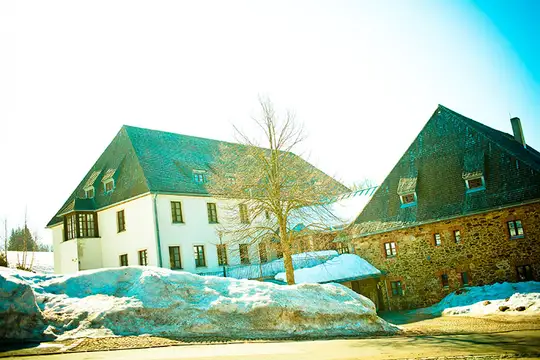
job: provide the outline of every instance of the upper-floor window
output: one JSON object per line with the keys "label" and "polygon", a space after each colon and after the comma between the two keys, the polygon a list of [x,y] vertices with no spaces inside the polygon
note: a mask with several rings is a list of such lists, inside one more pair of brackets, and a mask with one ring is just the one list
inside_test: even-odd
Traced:
{"label": "upper-floor window", "polygon": [[387,258],[396,256],[397,253],[396,244],[395,242],[386,242],[388,243],[384,243],[384,247],[386,256]]}
{"label": "upper-floor window", "polygon": [[148,264],[147,254],[147,250],[146,249],[138,251],[139,265],[143,266],[147,266]]}
{"label": "upper-floor window", "polygon": [[240,256],[241,264],[250,264],[249,253],[249,245],[247,244],[240,244],[239,247],[240,252]]}
{"label": "upper-floor window", "polygon": [[515,220],[507,222],[508,230],[509,230],[510,238],[514,239],[516,238],[520,238],[524,237],[524,233],[521,221],[519,220]]}
{"label": "upper-floor window", "polygon": [[104,182],[104,192],[107,193],[114,191],[115,185],[114,179],[108,179],[108,180]]}
{"label": "upper-floor window", "polygon": [[208,222],[211,223],[218,223],[218,220],[216,203],[207,203]]}
{"label": "upper-floor window", "polygon": [[205,267],[206,265],[204,249],[204,245],[195,245],[194,247],[193,245],[195,263],[196,267]]}
{"label": "upper-floor window", "polygon": [[85,196],[87,199],[91,199],[94,198],[94,187],[92,186],[93,187],[89,187],[84,190],[85,192]]}
{"label": "upper-floor window", "polygon": [[391,285],[392,296],[403,296],[403,289],[401,281],[393,281],[390,283]]}
{"label": "upper-floor window", "polygon": [[178,246],[170,246],[169,248],[170,268],[173,269],[182,269],[181,262],[180,251],[180,247]]}
{"label": "upper-floor window", "polygon": [[460,243],[461,241],[461,235],[460,230],[454,230],[453,235],[454,233],[454,237],[455,243]]}
{"label": "upper-floor window", "polygon": [[248,208],[246,204],[239,204],[239,208],[240,222],[243,224],[249,224],[249,221]]}
{"label": "upper-floor window", "polygon": [[195,183],[202,184],[206,182],[207,180],[206,172],[203,170],[193,170],[193,180]]}
{"label": "upper-floor window", "polygon": [[95,213],[77,213],[78,223],[78,238],[92,237],[96,237],[96,232]]}
{"label": "upper-floor window", "polygon": [[68,240],[76,238],[98,237],[98,231],[97,220],[94,213],[76,213],[69,215],[65,216],[64,223],[65,239]]}
{"label": "upper-floor window", "polygon": [[126,230],[125,219],[125,215],[124,210],[121,210],[117,212],[117,233],[122,232]]}
{"label": "upper-floor window", "polygon": [[181,202],[171,201],[171,208],[172,222],[175,223],[183,223],[183,218]]}
{"label": "upper-floor window", "polygon": [[416,193],[410,193],[408,194],[400,195],[401,205],[401,207],[405,207],[412,206],[416,205]]}
{"label": "upper-floor window", "polygon": [[228,259],[227,254],[226,245],[222,244],[220,244],[215,247],[217,247],[218,265],[225,266],[223,265],[228,265]]}
{"label": "upper-floor window", "polygon": [[440,246],[442,245],[441,236],[439,233],[435,233],[434,236],[434,245],[436,246]]}
{"label": "upper-floor window", "polygon": [[470,178],[465,180],[467,189],[467,192],[473,192],[483,190],[485,189],[485,181],[483,176],[477,176],[479,177]]}
{"label": "upper-floor window", "polygon": [[449,287],[449,279],[447,274],[441,274],[441,282],[443,287]]}
{"label": "upper-floor window", "polygon": [[128,256],[127,254],[123,254],[119,256],[120,264],[120,266],[128,266]]}

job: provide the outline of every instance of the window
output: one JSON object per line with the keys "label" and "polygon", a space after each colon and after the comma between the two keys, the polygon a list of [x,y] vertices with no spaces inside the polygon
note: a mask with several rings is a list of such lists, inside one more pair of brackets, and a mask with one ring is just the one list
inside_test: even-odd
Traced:
{"label": "window", "polygon": [[250,264],[249,253],[249,245],[247,244],[240,244],[239,247],[240,252],[240,256],[241,264]]}
{"label": "window", "polygon": [[441,276],[441,280],[442,286],[446,288],[447,287],[449,287],[449,279],[447,274],[442,274]]}
{"label": "window", "polygon": [[110,179],[105,182],[104,183],[104,192],[107,193],[111,192],[113,191],[115,186],[114,185],[114,179]]}
{"label": "window", "polygon": [[510,221],[507,223],[510,236],[511,239],[520,238],[524,237],[524,233],[521,221],[519,220],[513,220],[515,221]]}
{"label": "window", "polygon": [[394,242],[387,242],[389,243],[384,243],[384,247],[386,256],[387,258],[391,257],[395,257],[397,253],[396,247],[396,243]]}
{"label": "window", "polygon": [[467,272],[462,272],[460,273],[461,277],[461,282],[462,286],[469,286],[469,277]]}
{"label": "window", "polygon": [[412,206],[416,204],[416,197],[415,193],[411,193],[409,194],[401,195],[400,198],[402,206],[403,207]]}
{"label": "window", "polygon": [[228,179],[229,184],[234,185],[236,182],[236,178],[233,176],[229,176],[231,175],[227,176],[227,181]]}
{"label": "window", "polygon": [[248,208],[246,204],[240,204],[239,207],[240,222],[243,224],[249,224]]}
{"label": "window", "polygon": [[172,222],[175,223],[183,223],[183,219],[181,202],[179,202],[171,201],[171,206]]}
{"label": "window", "polygon": [[441,246],[442,244],[441,237],[439,233],[435,233],[434,236],[434,245],[437,246]]}
{"label": "window", "polygon": [[72,239],[76,237],[76,215],[74,214],[72,215],[66,216],[66,240],[68,240]]}
{"label": "window", "polygon": [[258,246],[259,256],[261,264],[262,263],[264,263],[268,261],[266,246],[267,245],[263,243],[259,243]]}
{"label": "window", "polygon": [[202,184],[206,182],[206,172],[201,170],[194,170],[193,173],[193,181],[198,184]]}
{"label": "window", "polygon": [[147,266],[148,265],[147,256],[147,249],[138,251],[139,265],[143,266]]}
{"label": "window", "polygon": [[122,232],[126,230],[125,223],[125,217],[124,210],[122,210],[117,212],[117,231],[118,233]]}
{"label": "window", "polygon": [[391,285],[392,296],[403,296],[403,289],[401,281],[393,281],[390,283]]}
{"label": "window", "polygon": [[[345,244],[341,242],[340,242],[336,244],[336,251],[340,254],[346,254],[350,253],[349,247]],[[395,247],[394,245],[394,249],[395,251]]]}
{"label": "window", "polygon": [[284,255],[283,256],[283,251],[282,251],[280,246],[278,246],[276,250],[276,256],[278,259],[282,259]]}
{"label": "window", "polygon": [[96,237],[96,230],[94,218],[94,213],[77,213],[78,221],[78,232],[79,238],[92,237]]}
{"label": "window", "polygon": [[453,231],[455,243],[458,244],[461,242],[461,237],[460,230],[456,230],[454,231]]}
{"label": "window", "polygon": [[128,266],[128,256],[127,254],[123,254],[119,256],[120,262],[120,266]]}
{"label": "window", "polygon": [[171,246],[169,247],[170,267],[172,269],[182,269],[181,262],[180,251],[180,247],[178,246]]}
{"label": "window", "polygon": [[194,249],[194,253],[195,263],[196,267],[205,267],[206,265],[204,250],[204,246],[202,245],[196,245],[192,248]]}
{"label": "window", "polygon": [[216,205],[215,203],[207,203],[207,205],[208,219],[209,223],[218,223],[218,221]]}
{"label": "window", "polygon": [[228,261],[227,254],[226,245],[220,244],[221,245],[217,245],[217,251],[218,261],[218,265],[225,266],[223,265],[228,265]]}
{"label": "window", "polygon": [[267,210],[265,210],[265,216],[266,220],[270,220],[270,212]]}
{"label": "window", "polygon": [[467,193],[468,192],[473,192],[486,189],[485,188],[485,183],[483,175],[478,177],[472,178],[466,180]]}
{"label": "window", "polygon": [[87,199],[91,199],[94,198],[94,187],[90,187],[90,188],[85,189],[85,196]]}
{"label": "window", "polygon": [[533,281],[532,269],[530,265],[521,265],[523,266],[518,266],[516,267],[517,273],[517,280],[520,281]]}

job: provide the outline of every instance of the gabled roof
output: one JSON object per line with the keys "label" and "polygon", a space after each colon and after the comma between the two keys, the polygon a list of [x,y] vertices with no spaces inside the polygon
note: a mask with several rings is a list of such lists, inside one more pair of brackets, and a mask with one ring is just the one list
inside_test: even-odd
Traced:
{"label": "gabled roof", "polygon": [[[355,237],[415,226],[425,223],[486,211],[492,209],[520,204],[526,202],[540,200],[540,153],[529,146],[525,148],[510,135],[491,128],[459,114],[440,104],[417,137],[386,178],[372,198],[350,228]],[[415,206],[402,207],[398,193],[406,184],[409,189],[413,182],[418,200]],[[481,191],[467,192],[464,179],[479,175],[484,176],[486,189]],[[417,174],[414,181],[410,180],[412,174]]]}
{"label": "gabled roof", "polygon": [[[95,186],[95,209],[99,209],[148,192],[157,193],[189,194],[207,196],[208,192],[205,185],[193,181],[193,170],[211,171],[212,167],[216,161],[215,156],[221,151],[240,151],[245,145],[197,137],[124,125],[116,136],[68,199],[64,205],[47,226],[53,226],[61,221],[60,217],[75,199],[84,198],[84,188]],[[105,195],[103,189],[103,181],[113,177],[115,181],[115,190]],[[334,179],[336,192],[344,192],[349,190]],[[312,168],[315,173],[321,171],[304,161],[305,165]]]}

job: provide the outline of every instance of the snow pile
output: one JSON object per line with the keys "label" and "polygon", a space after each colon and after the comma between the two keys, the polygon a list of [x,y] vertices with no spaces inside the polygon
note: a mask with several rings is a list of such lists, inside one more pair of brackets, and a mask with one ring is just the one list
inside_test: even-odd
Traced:
{"label": "snow pile", "polygon": [[[294,271],[295,283],[320,283],[336,281],[343,281],[347,279],[354,279],[380,275],[381,272],[361,257],[353,254],[343,254],[329,260],[322,264],[309,268],[299,269]],[[276,275],[274,279],[285,282],[286,280],[286,274],[282,272]]]}
{"label": "snow pile", "polygon": [[509,283],[498,283],[491,285],[472,287],[468,287],[452,293],[448,295],[438,303],[430,307],[421,309],[415,311],[421,313],[437,315],[482,315],[508,313],[540,314],[540,282],[529,281],[531,282]]}
{"label": "snow pile", "polygon": [[[54,273],[54,256],[53,252],[28,252],[26,255],[26,262],[28,266],[32,262],[32,270],[36,272],[43,273]],[[15,268],[18,263],[22,262],[23,256],[23,252],[12,251],[8,251],[8,263],[9,267]]]}
{"label": "snow pile", "polygon": [[[183,337],[278,338],[297,336],[324,336],[357,335],[372,333],[395,333],[398,328],[377,317],[374,304],[368,299],[340,285],[334,284],[321,285],[311,284],[283,286],[255,281],[213,277],[204,277],[189,273],[150,267],[124,267],[109,269],[89,270],[70,275],[39,275],[7,269],[0,271],[1,290],[0,297],[0,338],[43,339],[52,336],[58,339],[107,336],[148,334],[159,336]],[[31,319],[22,324],[17,323],[25,316]]]}

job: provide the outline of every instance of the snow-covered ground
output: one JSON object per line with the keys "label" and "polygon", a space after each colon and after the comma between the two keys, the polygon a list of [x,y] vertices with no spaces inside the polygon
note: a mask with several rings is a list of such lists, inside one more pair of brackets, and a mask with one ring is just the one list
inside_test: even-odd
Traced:
{"label": "snow-covered ground", "polygon": [[[324,263],[309,268],[297,269],[294,273],[296,283],[320,283],[365,277],[381,275],[381,272],[361,257],[353,254],[344,254],[330,259]],[[274,279],[285,282],[286,280],[286,275],[284,271],[276,275]]]}
{"label": "snow-covered ground", "polygon": [[449,294],[438,303],[430,307],[416,310],[413,311],[420,314],[439,315],[470,315],[477,316],[495,314],[529,314],[540,315],[540,282],[529,281],[531,282],[509,283],[498,283],[491,285],[464,288],[459,291]]}
{"label": "snow-covered ground", "polygon": [[[28,252],[27,255],[26,262],[28,265],[32,262],[32,270],[36,272],[43,273],[54,273],[54,257],[53,252]],[[17,263],[22,263],[23,256],[23,252],[12,251],[8,251],[8,266],[14,268]]]}
{"label": "snow-covered ground", "polygon": [[255,281],[204,276],[152,267],[123,267],[119,268],[91,270],[69,275],[36,274],[4,268],[0,270],[0,338],[53,339],[150,334],[162,336],[185,337],[217,336],[237,338],[275,338],[296,336],[323,336],[356,335],[375,333],[395,333],[398,328],[377,317],[374,304],[368,299],[343,286],[335,284],[305,284],[290,286],[283,286]]}

